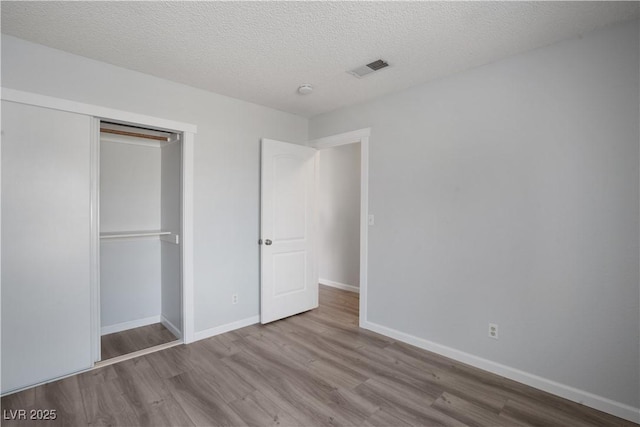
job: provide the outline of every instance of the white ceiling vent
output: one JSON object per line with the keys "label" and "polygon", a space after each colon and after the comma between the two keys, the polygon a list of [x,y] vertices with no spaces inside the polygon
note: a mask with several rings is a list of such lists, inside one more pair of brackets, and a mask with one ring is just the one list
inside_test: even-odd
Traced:
{"label": "white ceiling vent", "polygon": [[387,62],[381,59],[377,60],[365,65],[349,71],[348,72],[356,77],[361,78],[369,74],[389,66]]}

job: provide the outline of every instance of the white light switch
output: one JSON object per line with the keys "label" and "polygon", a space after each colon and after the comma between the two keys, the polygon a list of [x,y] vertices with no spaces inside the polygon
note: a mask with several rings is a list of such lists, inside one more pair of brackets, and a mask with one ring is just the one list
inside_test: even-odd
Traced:
{"label": "white light switch", "polygon": [[374,217],[374,215],[373,214],[369,214],[368,217],[368,224],[369,226],[373,226],[375,222]]}

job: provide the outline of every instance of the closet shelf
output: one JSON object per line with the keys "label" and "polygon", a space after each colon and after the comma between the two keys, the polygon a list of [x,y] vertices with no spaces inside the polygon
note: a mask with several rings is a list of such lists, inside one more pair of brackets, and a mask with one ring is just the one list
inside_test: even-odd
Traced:
{"label": "closet shelf", "polygon": [[110,232],[106,232],[100,233],[100,239],[113,239],[126,238],[145,237],[149,237],[166,235],[170,235],[172,233],[168,231],[154,230],[142,230],[140,231],[128,231]]}

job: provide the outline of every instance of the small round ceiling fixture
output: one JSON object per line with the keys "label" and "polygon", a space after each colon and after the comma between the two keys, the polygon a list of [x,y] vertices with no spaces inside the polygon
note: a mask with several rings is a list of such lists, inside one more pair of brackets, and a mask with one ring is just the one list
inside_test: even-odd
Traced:
{"label": "small round ceiling fixture", "polygon": [[300,86],[299,85],[298,92],[299,94],[303,95],[307,95],[313,92],[313,86],[310,84],[304,84]]}

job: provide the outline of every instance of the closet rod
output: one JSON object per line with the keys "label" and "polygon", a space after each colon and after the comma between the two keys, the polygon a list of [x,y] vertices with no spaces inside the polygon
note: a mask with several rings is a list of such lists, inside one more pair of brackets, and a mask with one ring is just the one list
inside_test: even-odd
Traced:
{"label": "closet rod", "polygon": [[121,135],[136,137],[155,140],[164,141],[168,141],[168,137],[159,136],[133,132],[118,130],[102,128],[101,127],[100,132],[105,133]]}

